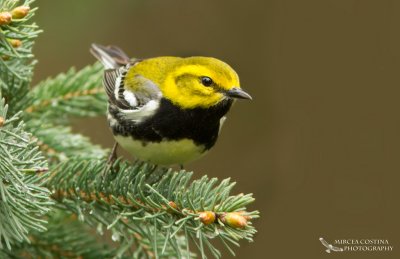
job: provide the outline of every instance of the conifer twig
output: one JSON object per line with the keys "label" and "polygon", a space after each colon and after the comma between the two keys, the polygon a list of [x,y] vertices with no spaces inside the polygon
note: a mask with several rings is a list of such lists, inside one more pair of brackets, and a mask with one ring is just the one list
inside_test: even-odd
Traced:
{"label": "conifer twig", "polygon": [[102,87],[102,67],[97,63],[94,65],[88,66],[77,72],[73,67],[65,73],[60,74],[54,78],[50,78],[43,81],[33,88],[30,94],[30,104],[25,109],[25,119],[32,119],[43,122],[47,121],[51,123],[68,123],[69,116],[96,116],[103,115],[106,108],[107,102],[104,91]]}
{"label": "conifer twig", "polygon": [[[204,245],[198,247],[203,254],[206,247],[216,257],[220,257],[219,252],[209,240],[216,237],[221,238],[227,247],[229,243],[237,246],[237,240],[244,239],[251,241],[255,230],[251,225],[251,219],[258,217],[258,211],[246,212],[246,206],[254,200],[250,195],[242,195],[228,196],[234,184],[227,179],[218,184],[216,179],[209,179],[205,176],[190,183],[191,173],[182,171],[178,172],[157,168],[141,163],[137,163],[132,165],[119,161],[112,166],[107,175],[101,175],[106,165],[104,160],[89,162],[79,159],[66,161],[54,170],[47,185],[53,194],[53,198],[59,202],[60,206],[77,214],[83,220],[93,225],[101,223],[116,231],[121,236],[127,235],[135,237],[134,232],[140,224],[144,223],[155,228],[170,241],[183,235],[187,238],[198,240]],[[157,249],[153,252],[162,252]]]}
{"label": "conifer twig", "polygon": [[53,203],[50,199],[50,194],[47,189],[43,187],[43,182],[48,177],[46,161],[39,151],[29,133],[25,132],[23,123],[17,123],[18,119],[17,115],[7,118],[7,106],[0,94],[0,183],[0,251],[5,246],[11,250],[11,245],[17,242],[28,241],[28,232],[31,230],[44,231],[46,222],[41,216],[49,211],[50,207]]}

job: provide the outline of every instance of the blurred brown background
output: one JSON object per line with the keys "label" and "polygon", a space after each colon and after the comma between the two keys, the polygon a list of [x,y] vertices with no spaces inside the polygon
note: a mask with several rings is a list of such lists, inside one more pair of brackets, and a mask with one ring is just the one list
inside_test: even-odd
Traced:
{"label": "blurred brown background", "polygon": [[[262,1],[218,0],[196,1],[174,0],[147,0],[115,1],[97,0],[71,1],[37,0],[38,10],[37,21],[45,31],[37,41],[35,52],[40,62],[36,69],[35,82],[63,71],[73,65],[79,68],[94,61],[87,50],[92,42],[120,45],[130,55],[143,58],[161,55],[203,55],[217,57],[231,64],[241,76],[242,85],[254,98],[254,102],[238,102],[231,112],[218,143],[208,156],[186,167],[195,171],[198,178],[205,172],[210,176],[222,178],[231,177],[238,182],[235,192],[253,192],[257,200],[253,208],[261,210],[262,218],[254,222],[259,232],[251,245],[243,241],[241,249],[236,249],[238,258],[400,258],[399,158],[400,150],[400,89],[400,0],[266,0]],[[386,238],[394,248],[394,252],[354,252],[327,254],[318,239],[320,235],[332,243],[334,239],[357,238]],[[76,129],[90,136],[96,142],[111,148],[112,140],[104,118],[77,121]]]}

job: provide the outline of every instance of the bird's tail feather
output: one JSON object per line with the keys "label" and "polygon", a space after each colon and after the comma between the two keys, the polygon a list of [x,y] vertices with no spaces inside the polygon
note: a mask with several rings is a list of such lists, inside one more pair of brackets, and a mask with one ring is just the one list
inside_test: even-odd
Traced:
{"label": "bird's tail feather", "polygon": [[104,46],[97,44],[92,44],[90,50],[91,53],[103,64],[106,69],[114,69],[125,65],[129,63],[130,63],[130,58],[119,48],[115,46]]}

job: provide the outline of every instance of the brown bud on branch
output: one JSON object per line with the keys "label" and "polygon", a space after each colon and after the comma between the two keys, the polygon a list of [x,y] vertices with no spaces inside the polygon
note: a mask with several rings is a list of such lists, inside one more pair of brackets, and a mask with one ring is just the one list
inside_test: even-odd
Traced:
{"label": "brown bud on branch", "polygon": [[230,212],[228,213],[224,213],[220,215],[220,219],[222,222],[223,223],[228,225],[234,228],[243,228],[247,226],[247,221],[246,217],[237,212]]}
{"label": "brown bud on branch", "polygon": [[206,225],[209,225],[215,222],[216,216],[216,214],[214,212],[210,211],[204,211],[199,214],[199,218],[202,223]]}
{"label": "brown bud on branch", "polygon": [[17,39],[8,39],[9,43],[15,48],[17,48],[21,46],[22,45],[22,41]]}
{"label": "brown bud on branch", "polygon": [[176,210],[178,210],[178,207],[176,203],[172,201],[170,201],[169,200],[168,205]]}
{"label": "brown bud on branch", "polygon": [[6,25],[10,23],[11,23],[12,19],[12,15],[8,12],[1,12],[0,15],[0,26],[2,25]]}
{"label": "brown bud on branch", "polygon": [[13,20],[14,19],[21,19],[25,17],[29,12],[30,11],[30,7],[28,6],[21,6],[14,8],[11,12]]}

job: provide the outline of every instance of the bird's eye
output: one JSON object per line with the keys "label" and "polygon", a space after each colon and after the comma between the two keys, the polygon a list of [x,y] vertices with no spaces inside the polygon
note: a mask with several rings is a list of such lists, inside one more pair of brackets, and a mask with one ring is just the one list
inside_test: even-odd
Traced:
{"label": "bird's eye", "polygon": [[213,81],[210,77],[204,76],[202,77],[201,78],[201,83],[205,86],[211,86],[213,83]]}

